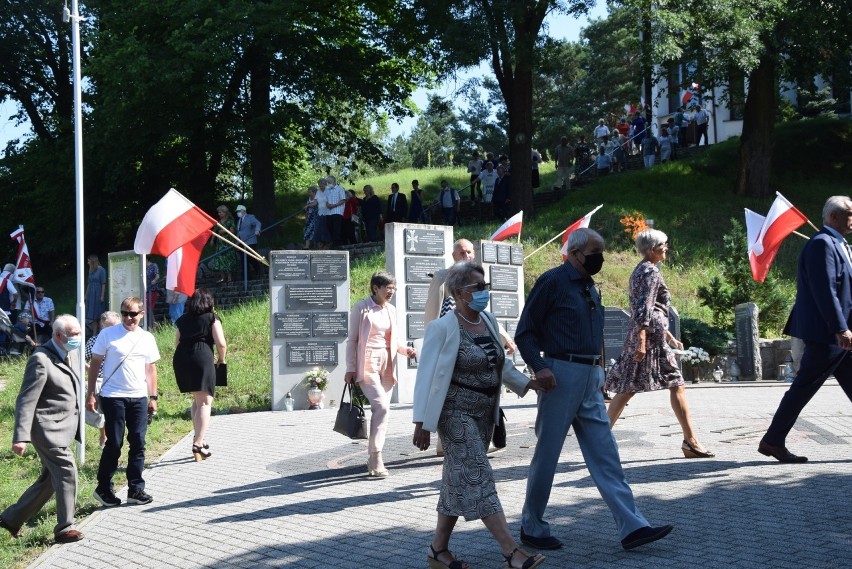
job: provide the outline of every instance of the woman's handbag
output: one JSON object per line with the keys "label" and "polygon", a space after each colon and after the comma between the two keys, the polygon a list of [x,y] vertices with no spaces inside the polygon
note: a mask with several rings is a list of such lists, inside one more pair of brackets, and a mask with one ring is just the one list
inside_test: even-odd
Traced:
{"label": "woman's handbag", "polygon": [[[345,384],[333,430],[344,435],[352,439],[369,439],[369,429],[364,410],[362,405],[354,401],[352,395],[353,388],[351,384]],[[342,401],[348,391],[349,395],[349,402]]]}
{"label": "woman's handbag", "polygon": [[228,376],[226,363],[222,363],[215,366],[216,373],[215,386],[220,387],[227,386],[227,376]]}
{"label": "woman's handbag", "polygon": [[506,432],[506,424],[504,412],[501,407],[499,415],[499,420],[495,425],[492,438],[493,446],[499,449],[505,448],[507,435]]}

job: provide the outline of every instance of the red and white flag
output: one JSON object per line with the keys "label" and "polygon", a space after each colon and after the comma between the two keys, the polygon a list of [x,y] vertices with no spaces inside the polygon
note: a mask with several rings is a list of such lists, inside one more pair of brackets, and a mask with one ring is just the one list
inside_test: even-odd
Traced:
{"label": "red and white flag", "polygon": [[151,207],[145,215],[138,229],[134,245],[135,252],[141,254],[155,254],[167,257],[180,247],[191,241],[216,224],[214,219],[173,188],[168,191],[164,197]]}
{"label": "red and white flag", "polygon": [[588,228],[590,223],[591,218],[598,210],[602,208],[603,204],[601,204],[581,218],[566,228],[562,238],[562,246],[560,251],[564,261],[567,257],[567,241],[571,233],[578,228]]}
{"label": "red and white flag", "polygon": [[27,245],[25,241],[23,226],[19,226],[19,228],[11,233],[10,237],[18,242],[18,247],[16,261],[16,269],[11,281],[17,284],[21,284],[35,288],[35,282],[30,258]]}
{"label": "red and white flag", "polygon": [[491,241],[502,241],[510,237],[521,234],[523,215],[523,211],[520,211],[510,218],[499,227],[490,238]]}
{"label": "red and white flag", "polygon": [[752,271],[753,279],[758,282],[763,282],[779,249],[781,243],[788,235],[807,222],[807,218],[785,198],[780,193],[776,192],[776,197],[766,217],[749,210],[745,209],[749,260]]}
{"label": "red and white flag", "polygon": [[211,230],[206,230],[194,239],[180,247],[167,257],[166,288],[191,296],[195,291],[197,271],[200,258],[203,249],[211,234]]}

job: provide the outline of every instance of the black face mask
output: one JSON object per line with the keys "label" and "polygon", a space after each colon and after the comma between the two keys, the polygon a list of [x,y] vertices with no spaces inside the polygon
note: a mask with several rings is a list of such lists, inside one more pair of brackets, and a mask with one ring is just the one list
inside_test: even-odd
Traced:
{"label": "black face mask", "polygon": [[581,265],[590,276],[594,275],[600,272],[604,261],[603,253],[592,253],[584,255],[584,259]]}

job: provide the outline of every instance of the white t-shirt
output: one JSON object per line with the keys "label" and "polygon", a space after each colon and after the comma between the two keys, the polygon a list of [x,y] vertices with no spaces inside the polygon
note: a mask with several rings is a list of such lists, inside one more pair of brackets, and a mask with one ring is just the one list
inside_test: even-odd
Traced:
{"label": "white t-shirt", "polygon": [[315,198],[317,202],[317,212],[319,216],[326,216],[330,214],[330,209],[329,211],[326,207],[328,200],[327,188],[326,190],[317,190]]}
{"label": "white t-shirt", "polygon": [[479,175],[482,170],[483,165],[482,161],[478,159],[474,159],[469,162],[468,167],[468,172],[474,175]]}
{"label": "white t-shirt", "polygon": [[120,323],[104,329],[98,335],[92,350],[93,355],[105,356],[103,367],[104,382],[101,395],[107,397],[130,397],[134,398],[145,397],[149,395],[146,377],[146,366],[159,360],[160,356],[154,336],[140,327],[135,332],[130,332]]}
{"label": "white t-shirt", "polygon": [[606,125],[598,125],[594,130],[594,135],[596,139],[599,139],[610,134],[610,131]]}
{"label": "white t-shirt", "polygon": [[483,196],[484,203],[490,203],[492,200],[496,182],[498,178],[496,170],[492,170],[489,174],[488,170],[484,170],[480,173],[479,177],[482,182]]}

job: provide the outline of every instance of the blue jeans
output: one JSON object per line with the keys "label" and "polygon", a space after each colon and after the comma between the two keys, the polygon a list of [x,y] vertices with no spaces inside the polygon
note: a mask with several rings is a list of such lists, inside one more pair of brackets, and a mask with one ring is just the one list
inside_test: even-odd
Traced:
{"label": "blue jeans", "polygon": [[113,490],[113,477],[117,469],[126,430],[129,449],[126,473],[129,491],[143,490],[146,486],[142,476],[145,459],[145,438],[147,430],[147,416],[148,398],[119,398],[102,397],[100,403],[105,419],[105,428],[107,440],[100,459],[97,476],[97,490]]}
{"label": "blue jeans", "polygon": [[543,519],[563,445],[569,429],[573,427],[590,475],[615,519],[619,535],[622,539],[632,532],[649,524],[636,507],[632,492],[625,479],[616,443],[612,434],[601,389],[605,375],[600,367],[547,358],[546,362],[557,380],[557,387],[546,393],[539,393],[536,426],[537,443],[528,474],[528,481],[521,525],[527,535],[538,537],[550,536],[550,526]]}

